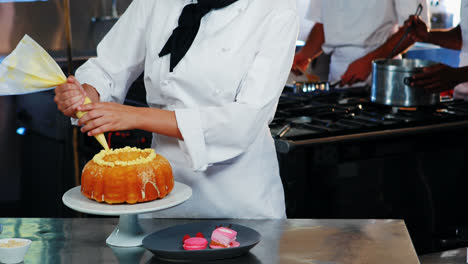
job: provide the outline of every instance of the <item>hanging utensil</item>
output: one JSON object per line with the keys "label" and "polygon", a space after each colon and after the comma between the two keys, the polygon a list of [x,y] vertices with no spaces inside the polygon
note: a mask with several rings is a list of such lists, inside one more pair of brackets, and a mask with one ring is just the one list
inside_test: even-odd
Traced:
{"label": "hanging utensil", "polygon": [[64,9],[64,17],[65,29],[66,43],[67,59],[67,63],[68,75],[72,75],[73,74],[72,53],[72,37],[70,9],[70,0],[65,0],[63,1]]}
{"label": "hanging utensil", "polygon": [[[407,27],[402,37],[393,48],[391,52],[387,57],[386,59],[390,59],[394,57],[394,54],[397,49],[406,38],[410,30],[412,30],[412,27],[408,26],[410,27]],[[416,11],[414,15],[417,16],[419,16],[421,13],[423,9],[423,7],[421,3],[419,3]]]}

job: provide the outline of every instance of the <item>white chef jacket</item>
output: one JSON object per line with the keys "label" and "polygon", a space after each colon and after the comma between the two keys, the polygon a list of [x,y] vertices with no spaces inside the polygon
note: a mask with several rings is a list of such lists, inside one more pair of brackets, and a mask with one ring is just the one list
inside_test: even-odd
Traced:
{"label": "white chef jacket", "polygon": [[374,50],[384,43],[391,35],[397,31],[399,25],[403,25],[410,15],[415,13],[419,3],[423,4],[423,10],[420,18],[429,24],[429,16],[427,0],[311,0],[307,18],[315,22],[322,23],[324,26],[325,43],[321,46],[324,52],[331,55],[329,78],[330,81],[340,80],[351,62],[359,58]]}
{"label": "white chef jacket", "polygon": [[148,106],[175,111],[177,122],[184,141],[154,133],[152,145],[158,153],[166,157],[171,163],[175,180],[190,185],[193,195],[187,202],[173,208],[154,213],[155,217],[230,218],[285,218],[285,204],[283,187],[280,177],[274,142],[268,126],[274,115],[278,101],[291,67],[298,33],[298,21],[294,0],[240,0],[225,8],[212,11],[202,18],[199,31],[191,47],[173,71],[169,72],[169,55],[160,58],[158,54],[178,24],[178,19],[184,6],[195,1],[185,0],[135,0],[97,47],[97,57],[89,60],[76,71],[77,80],[96,87],[102,101],[113,101],[122,103],[131,84],[143,71]]}
{"label": "white chef jacket", "polygon": [[[462,36],[462,48],[460,54],[460,58],[459,67],[463,67],[468,66],[468,0],[461,0],[461,14],[460,19],[461,17],[460,25]],[[459,99],[463,99],[468,102],[468,82],[459,84],[455,87],[454,92],[454,98]]]}

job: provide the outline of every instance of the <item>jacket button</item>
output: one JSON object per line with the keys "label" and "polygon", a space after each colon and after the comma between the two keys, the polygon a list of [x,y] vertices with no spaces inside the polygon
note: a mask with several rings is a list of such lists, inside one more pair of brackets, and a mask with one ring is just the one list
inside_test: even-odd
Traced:
{"label": "jacket button", "polygon": [[165,80],[161,82],[162,86],[163,84],[164,86],[169,84],[169,81],[167,80]]}

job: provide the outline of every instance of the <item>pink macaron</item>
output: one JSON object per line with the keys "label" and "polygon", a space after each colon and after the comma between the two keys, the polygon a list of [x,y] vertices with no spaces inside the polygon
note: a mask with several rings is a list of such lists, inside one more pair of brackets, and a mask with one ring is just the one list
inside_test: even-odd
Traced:
{"label": "pink macaron", "polygon": [[205,238],[199,237],[193,237],[186,239],[184,242],[183,248],[186,250],[201,250],[206,249],[208,242]]}

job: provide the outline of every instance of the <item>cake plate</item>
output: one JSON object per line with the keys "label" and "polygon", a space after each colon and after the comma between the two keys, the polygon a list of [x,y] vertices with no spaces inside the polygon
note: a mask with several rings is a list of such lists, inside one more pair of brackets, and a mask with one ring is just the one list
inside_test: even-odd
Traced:
{"label": "cake plate", "polygon": [[191,188],[183,183],[175,182],[173,190],[166,197],[149,202],[133,204],[116,204],[112,205],[105,203],[99,203],[84,196],[81,192],[81,186],[74,187],[66,192],[62,198],[63,203],[68,207],[79,212],[97,215],[110,216],[119,216],[119,223],[106,240],[107,245],[119,247],[134,247],[142,245],[142,241],[146,234],[144,232],[138,220],[138,214],[149,213],[173,207],[182,203],[190,198],[192,194]]}

